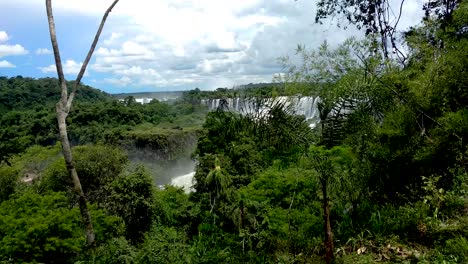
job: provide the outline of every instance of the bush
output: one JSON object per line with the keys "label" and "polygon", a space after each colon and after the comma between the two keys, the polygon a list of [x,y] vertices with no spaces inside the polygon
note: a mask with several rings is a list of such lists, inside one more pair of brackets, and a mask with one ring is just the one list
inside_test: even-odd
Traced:
{"label": "bush", "polygon": [[6,165],[0,165],[0,204],[4,201],[8,200],[8,199],[15,191],[17,185],[19,181],[19,173],[17,170]]}
{"label": "bush", "polygon": [[136,263],[136,249],[131,246],[125,238],[121,237],[117,237],[115,238],[109,239],[106,243],[101,245],[89,256],[87,260],[75,262],[75,264],[127,264]]}
{"label": "bush", "polygon": [[185,235],[181,232],[173,228],[159,226],[155,226],[153,230],[146,237],[139,253],[137,263],[191,263],[189,256],[189,250]]}
{"label": "bush", "polygon": [[33,181],[37,179],[40,179],[46,167],[55,160],[59,158],[60,145],[55,145],[57,146],[49,147],[33,146],[27,149],[24,153],[14,156],[8,160],[11,166],[4,163],[0,163],[0,203],[3,201],[8,199],[10,195],[14,193],[19,186],[22,177],[26,176]]}
{"label": "bush", "polygon": [[448,255],[452,255],[455,256],[459,263],[464,263],[468,262],[468,240],[464,237],[460,236],[460,237],[453,239],[447,240],[445,244],[445,248],[444,253]]}
{"label": "bush", "polygon": [[145,171],[143,167],[138,167],[135,171],[127,175],[120,176],[117,178],[105,188],[107,195],[105,199],[104,206],[106,210],[115,215],[119,216],[124,220],[126,227],[126,237],[135,242],[139,241],[142,237],[144,232],[148,231],[151,226],[153,217],[154,200],[153,193],[153,188],[151,176]]}
{"label": "bush", "polygon": [[[0,254],[0,261],[12,259],[15,263],[20,262],[67,263],[85,249],[85,238],[82,226],[80,213],[78,208],[69,209],[67,197],[62,193],[49,193],[42,195],[30,192],[25,192],[19,196],[11,198],[0,205]],[[91,211],[95,228],[97,241],[101,241],[117,235],[121,232],[121,226],[119,218],[106,216],[102,211],[95,209]]]}
{"label": "bush", "polygon": [[182,228],[186,225],[189,225],[191,221],[193,216],[199,208],[194,206],[196,205],[189,200],[189,196],[185,193],[183,189],[168,185],[164,190],[157,190],[155,193],[155,215],[157,220],[159,224],[171,227],[175,227]]}
{"label": "bush", "polygon": [[[119,149],[115,147],[99,145],[87,145],[74,147],[72,151],[74,159],[74,163],[84,192],[89,202],[102,201],[105,196],[103,187],[113,181],[122,171],[128,160],[126,155]],[[64,159],[61,158],[49,166],[46,170],[44,178],[41,184],[43,190],[64,191],[72,187],[71,179],[66,169]]]}

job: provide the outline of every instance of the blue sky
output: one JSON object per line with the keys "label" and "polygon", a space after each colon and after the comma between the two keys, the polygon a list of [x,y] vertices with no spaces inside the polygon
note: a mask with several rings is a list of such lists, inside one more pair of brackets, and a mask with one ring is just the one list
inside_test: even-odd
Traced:
{"label": "blue sky", "polygon": [[[351,36],[363,36],[357,30],[350,28],[344,30],[336,27],[336,22],[320,25],[314,24],[315,0],[246,0],[238,1],[216,0],[120,0],[109,18],[83,82],[110,93],[148,91],[186,90],[195,88],[212,89],[249,83],[268,82],[282,70],[276,59],[281,56],[292,55],[297,44],[303,44],[313,49],[326,40],[333,45],[341,42]],[[44,0],[0,0],[0,76],[56,77],[45,11]],[[67,79],[74,79],[88,50],[102,15],[113,0],[54,0],[53,4],[60,49]],[[422,15],[422,0],[406,0],[404,12],[399,29],[405,29],[418,23]]]}

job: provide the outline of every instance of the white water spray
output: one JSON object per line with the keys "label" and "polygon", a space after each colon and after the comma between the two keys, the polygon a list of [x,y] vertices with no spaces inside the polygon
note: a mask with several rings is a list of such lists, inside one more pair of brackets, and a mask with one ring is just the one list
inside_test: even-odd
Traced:
{"label": "white water spray", "polygon": [[190,173],[179,176],[176,177],[171,180],[171,185],[173,185],[177,187],[182,187],[186,193],[189,193],[194,191],[194,189],[192,187],[192,183],[195,172],[190,172]]}

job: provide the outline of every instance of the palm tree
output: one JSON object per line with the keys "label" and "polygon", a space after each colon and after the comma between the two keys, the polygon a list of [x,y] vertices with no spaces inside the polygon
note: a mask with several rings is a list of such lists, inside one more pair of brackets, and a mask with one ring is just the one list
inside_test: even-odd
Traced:
{"label": "palm tree", "polygon": [[210,198],[210,202],[211,208],[210,213],[212,212],[216,204],[217,200],[226,195],[227,190],[232,181],[226,171],[221,168],[220,160],[216,156],[214,163],[214,168],[210,171],[205,179],[205,185],[209,188]]}
{"label": "palm tree", "polygon": [[341,176],[339,167],[344,168],[335,157],[345,153],[336,153],[346,149],[340,146],[349,133],[354,133],[362,128],[360,123],[356,122],[356,116],[375,116],[385,104],[375,99],[382,92],[375,83],[382,69],[379,58],[374,55],[367,42],[360,42],[350,39],[345,42],[336,49],[331,50],[326,42],[317,50],[308,52],[304,47],[299,46],[297,52],[303,61],[299,68],[287,58],[282,59],[287,72],[283,78],[287,85],[294,90],[298,88],[307,92],[313,92],[321,98],[318,107],[320,118],[320,123],[317,128],[318,140],[306,155],[304,159],[308,167],[316,171],[321,185],[325,240],[325,261],[330,264],[334,258],[333,234],[330,220],[329,193],[332,185],[341,181],[337,178]]}

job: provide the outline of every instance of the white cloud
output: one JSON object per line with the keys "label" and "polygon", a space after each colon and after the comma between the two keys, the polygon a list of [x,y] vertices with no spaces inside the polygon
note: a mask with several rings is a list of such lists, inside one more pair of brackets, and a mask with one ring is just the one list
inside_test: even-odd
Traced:
{"label": "white cloud", "polygon": [[127,76],[124,76],[119,79],[113,78],[108,78],[104,79],[104,82],[107,83],[122,87],[126,86],[132,83],[132,79]]}
{"label": "white cloud", "polygon": [[103,41],[104,45],[111,46],[116,43],[117,40],[121,38],[122,38],[123,34],[119,33],[113,32],[109,38]]}
{"label": "white cloud", "polygon": [[52,73],[56,72],[56,66],[57,65],[54,64],[50,65],[46,67],[39,67],[40,70],[44,73]]}
{"label": "white cloud", "polygon": [[[0,47],[0,58],[8,56],[12,56],[23,55],[28,54],[28,51],[22,46],[18,44],[13,45],[7,44],[1,44]],[[10,38],[6,32],[7,31],[0,31],[0,43],[5,42],[7,42]],[[16,66],[9,62],[5,60],[1,61],[0,62],[0,67],[3,68],[15,68]]]}
{"label": "white cloud", "polygon": [[[63,68],[64,74],[71,74],[75,75],[78,74],[82,65],[82,62],[78,63],[73,60],[66,60],[65,63],[62,64]],[[44,73],[55,73],[56,71],[56,66],[55,64],[51,64],[51,65],[44,67],[39,67],[40,70]],[[88,76],[87,72],[86,74],[85,72],[85,76]]]}
{"label": "white cloud", "polygon": [[[153,58],[155,55],[153,51],[143,45],[137,43],[133,41],[126,41],[121,45],[121,49],[111,49],[100,47],[96,50],[95,55],[99,57],[106,58],[129,57],[137,57],[137,59],[145,59],[143,58],[149,59]],[[128,60],[127,58],[122,60]]]}
{"label": "white cloud", "polygon": [[0,58],[3,57],[7,56],[22,55],[28,54],[28,51],[22,46],[18,44],[14,44],[16,45],[0,45]]}
{"label": "white cloud", "polygon": [[54,53],[50,50],[46,48],[39,48],[35,51],[36,55],[49,55]]}
{"label": "white cloud", "polygon": [[122,64],[100,64],[94,63],[96,64],[89,65],[89,69],[90,69],[97,72],[105,73],[112,72],[125,69],[128,67]]}
{"label": "white cloud", "polygon": [[147,48],[144,46],[132,41],[127,41],[123,43],[121,53],[122,56],[137,56],[148,55],[152,55],[152,52]]}
{"label": "white cloud", "polygon": [[[335,22],[322,25],[315,24],[316,1],[268,0],[251,0],[231,1],[209,0],[140,0],[136,1],[120,1],[110,15],[89,68],[105,78],[96,82],[125,86],[164,88],[213,88],[253,82],[266,82],[271,81],[273,74],[280,73],[282,69],[277,62],[277,57],[293,54],[297,44],[304,44],[309,48],[315,48],[326,39],[332,45],[336,45],[348,37],[364,35],[351,26],[346,29],[338,29]],[[84,16],[98,21],[113,0],[74,0],[72,1],[53,1],[54,14],[78,21]],[[404,29],[419,22],[422,13],[421,7],[424,0],[405,1],[404,11],[399,28]],[[39,10],[43,10],[43,0],[15,0],[15,4],[0,0],[0,8],[15,6]],[[55,72],[55,65],[41,68],[44,72]],[[391,0],[393,10],[398,10],[399,0]],[[67,72],[78,72],[79,65],[69,65],[73,70]],[[97,28],[91,28],[88,32],[94,32]]]}
{"label": "white cloud", "polygon": [[0,68],[14,68],[17,67],[13,64],[5,60],[1,61],[0,62]]}
{"label": "white cloud", "polygon": [[[127,22],[127,26],[119,29],[110,25],[112,32],[97,50],[95,60],[91,67],[94,71],[110,73],[114,77],[106,79],[106,83],[128,83],[122,77],[132,77],[134,85],[161,87],[162,86],[170,87],[182,85],[196,85],[206,88],[211,78],[218,78],[213,74],[225,74],[234,79],[249,73],[243,72],[241,68],[233,69],[236,63],[244,60],[250,45],[256,34],[262,31],[267,27],[276,27],[288,21],[284,16],[265,14],[250,14],[248,10],[254,8],[262,2],[258,0],[251,0],[232,2],[223,2],[208,0],[203,0],[198,2],[184,1],[151,1],[141,5],[137,5],[119,2],[119,7],[114,10],[113,15],[124,17]],[[268,72],[263,80],[268,81],[272,79]]]}
{"label": "white cloud", "polygon": [[0,31],[0,42],[5,42],[9,40],[9,38],[8,34],[4,31]]}

